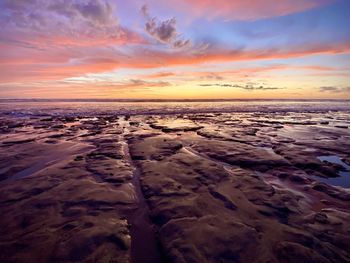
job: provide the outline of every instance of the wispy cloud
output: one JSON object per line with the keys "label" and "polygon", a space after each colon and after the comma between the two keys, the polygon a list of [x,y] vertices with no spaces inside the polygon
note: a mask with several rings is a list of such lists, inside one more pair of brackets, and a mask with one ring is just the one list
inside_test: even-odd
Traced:
{"label": "wispy cloud", "polygon": [[102,97],[106,98],[110,98],[112,93],[116,97],[126,94],[151,92],[154,89],[164,88],[172,86],[171,82],[159,81],[145,81],[137,79],[130,79],[118,81],[110,81],[91,79],[89,80],[81,78],[72,78],[58,81],[52,80],[36,82],[29,82],[25,84],[21,83],[0,83],[0,98],[21,98],[25,97],[36,98],[46,98],[54,96],[56,98],[85,98],[89,97],[96,98]]}
{"label": "wispy cloud", "polygon": [[175,76],[176,74],[172,72],[157,72],[159,73],[155,73],[141,76],[143,78],[153,79],[164,78]]}
{"label": "wispy cloud", "polygon": [[[208,19],[223,18],[227,20],[254,20],[285,15],[310,9],[321,6],[328,3],[334,2],[334,0],[285,0],[281,1],[269,0],[253,0],[249,1],[235,0],[205,0],[207,1],[199,0],[170,0],[171,4],[177,3],[174,6],[184,12],[190,13],[196,17],[204,17]],[[163,1],[165,2],[169,5],[169,1]]]}
{"label": "wispy cloud", "polygon": [[320,87],[319,90],[320,92],[337,93],[350,93],[350,86],[348,87],[329,86],[323,86],[325,87]]}
{"label": "wispy cloud", "polygon": [[181,35],[178,32],[176,26],[176,20],[174,17],[168,20],[160,21],[156,17],[152,17],[149,13],[149,9],[147,5],[145,5],[141,8],[141,12],[146,19],[145,28],[148,34],[156,39],[161,42],[169,45],[175,48],[180,48],[187,47],[191,45],[191,41],[188,39],[183,39]]}
{"label": "wispy cloud", "polygon": [[207,73],[205,72],[203,73],[199,73],[203,76],[200,76],[201,79],[212,80],[221,80],[225,79],[219,74],[221,73],[207,72]]}
{"label": "wispy cloud", "polygon": [[238,84],[222,83],[216,83],[212,84],[199,84],[199,86],[206,87],[217,87],[232,88],[236,88],[245,90],[249,91],[258,90],[277,90],[282,89],[284,88],[275,87],[271,87],[257,84],[249,83],[245,85]]}
{"label": "wispy cloud", "polygon": [[30,1],[12,0],[5,0],[0,2],[1,15],[0,20],[2,27],[0,31],[1,38],[10,39],[15,45],[16,42],[34,46],[46,47],[49,45],[59,47],[63,45],[68,45],[87,46],[105,44],[123,44],[132,42],[141,43],[144,41],[141,36],[131,30],[121,26],[116,15],[116,6],[115,2],[106,0],[74,0],[70,1],[60,0],[53,1],[37,0]]}
{"label": "wispy cloud", "polygon": [[[321,45],[305,47],[291,47],[287,50],[283,49],[273,48],[250,50],[243,49],[229,50],[210,48],[199,53],[195,50],[170,50],[166,51],[137,46],[130,48],[125,52],[114,47],[96,46],[88,47],[64,46],[60,48],[54,47],[48,47],[41,51],[41,50],[16,47],[15,49],[8,44],[0,42],[0,47],[8,50],[15,50],[15,52],[4,52],[0,53],[0,76],[2,81],[23,81],[37,79],[58,79],[62,78],[82,75],[88,73],[93,73],[104,72],[118,69],[127,68],[132,69],[161,68],[173,66],[199,65],[206,63],[238,62],[241,61],[257,61],[279,59],[299,58],[314,55],[330,55],[348,53],[350,52],[350,43],[335,43],[332,45]],[[273,66],[264,70],[268,70],[287,67]]]}

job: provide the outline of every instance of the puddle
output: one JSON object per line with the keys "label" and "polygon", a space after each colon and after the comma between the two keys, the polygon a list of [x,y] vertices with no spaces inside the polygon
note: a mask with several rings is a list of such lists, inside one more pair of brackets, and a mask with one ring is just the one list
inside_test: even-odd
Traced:
{"label": "puddle", "polygon": [[[159,242],[155,228],[150,218],[150,213],[147,202],[143,194],[140,181],[141,173],[140,171],[131,158],[129,146],[126,140],[122,142],[125,156],[127,160],[134,169],[133,173],[132,186],[135,194],[134,198],[137,200],[138,206],[134,212],[129,216],[128,221],[131,225],[130,229],[131,239],[131,262],[136,263],[142,262],[143,263],[159,263],[163,262],[161,253],[160,252]],[[125,128],[125,135],[130,134],[130,126],[129,121],[123,120],[119,122],[121,127]]]}
{"label": "puddle", "polygon": [[345,188],[350,188],[350,166],[343,162],[340,157],[336,156],[319,156],[318,159],[323,162],[327,162],[340,165],[347,171],[339,171],[338,173],[339,177],[331,178],[327,178],[317,177],[317,180],[331,185],[344,187]]}
{"label": "puddle", "polygon": [[2,182],[10,182],[16,180],[33,175],[42,171],[69,158],[74,155],[84,153],[92,149],[92,147],[88,145],[82,144],[73,144],[66,142],[59,145],[55,146],[53,150],[46,152],[39,161],[33,164],[29,167],[15,174],[11,177]]}
{"label": "puddle", "polygon": [[98,118],[96,117],[92,117],[88,118],[89,117],[85,118],[81,118],[80,120],[81,122],[92,121],[98,121]]}
{"label": "puddle", "polygon": [[202,127],[198,125],[194,122],[190,120],[178,119],[167,119],[163,120],[158,120],[152,124],[151,123],[151,127],[157,129],[161,129],[169,131],[183,131],[196,130],[202,128]]}

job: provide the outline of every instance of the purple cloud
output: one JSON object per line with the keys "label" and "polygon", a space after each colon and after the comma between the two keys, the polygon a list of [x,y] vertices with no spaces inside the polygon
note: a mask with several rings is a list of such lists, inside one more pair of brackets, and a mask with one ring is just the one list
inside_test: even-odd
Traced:
{"label": "purple cloud", "polygon": [[93,1],[91,0],[86,2],[76,1],[58,1],[48,6],[48,9],[59,14],[64,16],[72,20],[77,19],[81,19],[95,26],[112,25],[117,23],[117,19],[113,14],[114,10],[114,6],[108,2],[103,0]]}
{"label": "purple cloud", "polygon": [[180,48],[187,47],[191,45],[191,41],[188,39],[182,39],[180,34],[177,32],[176,25],[176,19],[172,18],[164,21],[160,21],[155,17],[151,17],[149,13],[148,7],[149,6],[145,5],[141,8],[141,12],[146,19],[145,28],[148,34],[156,39],[161,42],[169,45],[175,48]]}
{"label": "purple cloud", "polygon": [[115,14],[116,7],[114,2],[106,0],[58,0],[54,1],[36,0],[31,1],[15,0],[5,0],[0,3],[1,14],[0,21],[3,26],[0,30],[0,37],[9,39],[14,42],[19,39],[27,44],[41,40],[41,45],[51,43],[64,43],[68,45],[74,44],[85,43],[90,39],[92,44],[99,41],[105,43],[121,42],[135,38],[129,42],[133,42],[137,38],[137,34],[120,26],[118,19]]}

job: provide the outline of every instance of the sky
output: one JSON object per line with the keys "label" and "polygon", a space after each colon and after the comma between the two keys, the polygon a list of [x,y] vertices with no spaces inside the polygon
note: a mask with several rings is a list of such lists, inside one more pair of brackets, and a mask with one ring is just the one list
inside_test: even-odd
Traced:
{"label": "sky", "polygon": [[228,0],[33,0],[0,0],[0,98],[44,98],[153,99],[350,99],[350,0],[254,0],[248,1]]}

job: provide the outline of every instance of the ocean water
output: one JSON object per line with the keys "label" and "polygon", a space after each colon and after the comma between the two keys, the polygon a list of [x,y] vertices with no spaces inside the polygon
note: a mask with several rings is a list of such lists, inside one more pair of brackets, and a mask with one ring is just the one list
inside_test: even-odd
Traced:
{"label": "ocean water", "polygon": [[117,114],[128,115],[149,114],[169,114],[192,113],[238,112],[316,112],[339,111],[350,111],[350,100],[147,100],[51,100],[22,100],[0,99],[0,110],[1,114],[20,115],[82,115],[86,114],[90,115]]}

